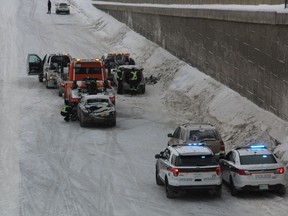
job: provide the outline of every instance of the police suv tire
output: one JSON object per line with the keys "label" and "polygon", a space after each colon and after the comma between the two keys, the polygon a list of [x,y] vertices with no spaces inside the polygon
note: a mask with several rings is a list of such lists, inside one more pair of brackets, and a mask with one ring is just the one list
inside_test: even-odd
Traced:
{"label": "police suv tire", "polygon": [[276,192],[279,196],[285,196],[286,192],[286,188],[283,184]]}
{"label": "police suv tire", "polygon": [[216,188],[214,194],[214,196],[220,198],[222,195],[222,186],[220,186]]}
{"label": "police suv tire", "polygon": [[165,183],[166,197],[170,199],[171,199],[175,198],[175,194],[173,190],[171,190],[169,183],[167,178],[165,179]]}
{"label": "police suv tire", "polygon": [[156,184],[160,186],[163,186],[164,185],[160,178],[158,169],[156,168],[155,174]]}
{"label": "police suv tire", "polygon": [[39,82],[43,82],[43,77],[39,75],[38,78]]}

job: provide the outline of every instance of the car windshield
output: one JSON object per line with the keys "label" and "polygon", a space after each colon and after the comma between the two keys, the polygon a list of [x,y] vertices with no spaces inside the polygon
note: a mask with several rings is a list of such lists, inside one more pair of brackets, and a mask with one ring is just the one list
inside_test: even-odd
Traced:
{"label": "car windshield", "polygon": [[277,162],[273,155],[269,154],[271,155],[246,155],[240,156],[240,162],[242,165],[259,164],[270,164],[277,163]]}
{"label": "car windshield", "polygon": [[64,67],[68,67],[68,65],[70,62],[70,58],[67,56],[52,56],[51,61],[53,63],[57,63],[57,65],[62,65]]}
{"label": "car windshield", "polygon": [[202,129],[204,130],[191,130],[189,134],[189,140],[194,141],[200,141],[205,139],[208,140],[206,139],[214,140],[218,140],[219,138],[216,132],[214,131],[216,130],[206,130]]}
{"label": "car windshield", "polygon": [[189,155],[190,156],[181,156],[177,157],[175,162],[175,166],[204,166],[213,165],[217,165],[217,163],[213,155],[197,155],[193,156]]}

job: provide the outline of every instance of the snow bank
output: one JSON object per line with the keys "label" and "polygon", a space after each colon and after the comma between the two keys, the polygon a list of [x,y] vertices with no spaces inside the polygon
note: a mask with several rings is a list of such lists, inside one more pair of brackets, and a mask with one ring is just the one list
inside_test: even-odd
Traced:
{"label": "snow bank", "polygon": [[[264,142],[278,154],[288,164],[288,123],[282,120],[276,116],[258,107],[247,99],[242,97],[237,93],[196,69],[175,57],[155,44],[134,32],[124,24],[114,20],[112,17],[92,7],[89,0],[71,0],[70,2],[78,7],[87,17],[87,21],[94,25],[97,32],[101,32],[104,39],[110,47],[114,47],[114,50],[109,50],[106,52],[113,51],[130,52],[132,56],[136,56],[136,61],[144,67],[146,76],[154,75],[160,77],[160,81],[158,85],[162,87],[158,94],[162,94],[162,100],[171,114],[173,121],[172,129],[179,123],[188,122],[209,122],[215,125],[219,129],[222,134],[227,150],[235,146],[244,145],[253,142]],[[279,6],[262,6],[258,6],[256,10],[275,10],[282,11],[283,4]]]}

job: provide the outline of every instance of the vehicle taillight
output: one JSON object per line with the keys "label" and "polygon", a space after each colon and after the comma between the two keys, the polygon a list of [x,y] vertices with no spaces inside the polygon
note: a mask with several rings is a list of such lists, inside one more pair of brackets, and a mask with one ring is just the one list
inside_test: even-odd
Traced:
{"label": "vehicle taillight", "polygon": [[274,171],[276,172],[273,173],[278,174],[283,174],[285,170],[284,169],[282,166],[281,168],[280,168]]}
{"label": "vehicle taillight", "polygon": [[174,176],[177,177],[179,174],[179,170],[176,168],[171,168],[171,170]]}
{"label": "vehicle taillight", "polygon": [[222,139],[220,142],[220,151],[224,151],[223,152],[225,151],[225,145]]}
{"label": "vehicle taillight", "polygon": [[221,167],[219,165],[216,169],[216,173],[217,175],[221,175]]}
{"label": "vehicle taillight", "polygon": [[109,97],[112,103],[113,102],[115,101],[115,96],[111,96]]}
{"label": "vehicle taillight", "polygon": [[251,175],[251,173],[249,171],[245,170],[239,170],[236,172],[240,175]]}
{"label": "vehicle taillight", "polygon": [[71,98],[71,102],[73,103],[78,102],[78,99],[76,98]]}

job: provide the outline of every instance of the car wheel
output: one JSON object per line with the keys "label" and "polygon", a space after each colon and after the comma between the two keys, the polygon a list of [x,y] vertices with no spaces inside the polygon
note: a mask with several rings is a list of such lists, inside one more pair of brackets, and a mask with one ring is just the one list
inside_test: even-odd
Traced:
{"label": "car wheel", "polygon": [[214,196],[220,198],[222,195],[222,186],[219,186],[219,187],[215,189]]}
{"label": "car wheel", "polygon": [[284,196],[286,193],[286,188],[283,184],[282,186],[280,186],[278,190],[275,192],[280,196]]}
{"label": "car wheel", "polygon": [[47,78],[47,74],[46,76],[45,79],[45,84],[47,89],[49,89],[49,85],[48,84],[49,82]]}
{"label": "car wheel", "polygon": [[143,94],[145,93],[145,87],[144,85],[141,89],[140,93]]}
{"label": "car wheel", "polygon": [[115,127],[116,125],[116,119],[115,119],[110,122],[110,126]]}
{"label": "car wheel", "polygon": [[84,120],[82,115],[80,115],[80,120],[79,118],[80,122],[80,126],[82,127],[85,127],[86,125],[85,121]]}
{"label": "car wheel", "polygon": [[237,196],[238,192],[239,191],[235,188],[234,183],[231,177],[230,178],[230,191],[232,196]]}
{"label": "car wheel", "polygon": [[40,75],[38,77],[39,82],[43,82],[43,77],[44,76]]}
{"label": "car wheel", "polygon": [[160,178],[158,169],[156,168],[155,174],[156,182],[157,185],[162,186],[164,185]]}
{"label": "car wheel", "polygon": [[171,190],[169,183],[167,178],[165,179],[165,183],[166,197],[170,199],[172,198],[175,198],[175,194],[173,190]]}

